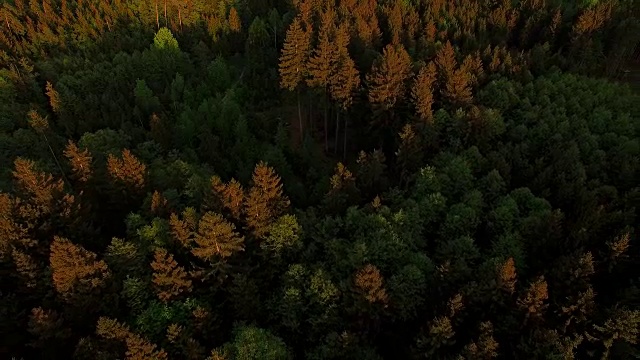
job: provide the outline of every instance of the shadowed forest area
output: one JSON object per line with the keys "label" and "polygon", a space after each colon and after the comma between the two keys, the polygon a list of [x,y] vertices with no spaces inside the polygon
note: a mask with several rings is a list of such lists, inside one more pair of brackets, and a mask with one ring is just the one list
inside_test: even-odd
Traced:
{"label": "shadowed forest area", "polygon": [[148,359],[269,360],[292,359],[632,359],[640,357],[640,253],[638,243],[640,192],[640,3],[627,0],[0,0],[0,359]]}

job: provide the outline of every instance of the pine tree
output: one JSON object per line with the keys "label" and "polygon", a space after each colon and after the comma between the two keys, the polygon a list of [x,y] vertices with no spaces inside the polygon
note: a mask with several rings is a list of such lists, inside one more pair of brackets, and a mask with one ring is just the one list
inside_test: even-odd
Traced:
{"label": "pine tree", "polygon": [[515,290],[516,276],[517,276],[516,272],[514,259],[511,256],[506,262],[500,265],[497,270],[498,274],[498,286],[510,294],[513,294]]}
{"label": "pine tree", "polygon": [[287,31],[284,46],[281,54],[279,66],[280,78],[280,84],[282,88],[292,91],[297,89],[298,103],[298,109],[300,132],[302,138],[303,133],[303,125],[300,101],[299,87],[303,81],[307,70],[306,65],[310,49],[310,35],[302,28],[300,19],[297,16]]}
{"label": "pine tree", "polygon": [[244,238],[235,232],[235,226],[224,219],[220,214],[208,212],[201,217],[198,226],[198,231],[195,238],[196,247],[192,249],[192,253],[197,257],[213,264],[223,261],[227,258],[240,251],[244,251]]}
{"label": "pine tree", "polygon": [[452,104],[459,106],[465,106],[471,104],[473,97],[470,84],[471,82],[471,78],[470,74],[466,72],[464,68],[461,68],[454,71],[452,75],[447,78],[443,92],[443,96]]}
{"label": "pine tree", "polygon": [[437,76],[435,64],[433,62],[429,62],[429,64],[421,69],[414,83],[412,91],[412,96],[416,110],[420,117],[424,121],[431,122],[433,118],[432,107],[434,100],[434,94],[433,87]]}
{"label": "pine tree", "polygon": [[69,140],[64,152],[65,157],[67,158],[71,166],[72,170],[71,178],[81,183],[86,183],[92,178],[92,157],[90,153],[87,149],[80,150],[72,140]]}
{"label": "pine tree", "polygon": [[168,360],[168,355],[163,349],[157,349],[156,345],[151,343],[140,336],[130,331],[128,326],[121,324],[117,321],[106,317],[99,317],[96,328],[96,334],[108,340],[116,340],[125,343],[127,348],[125,356],[127,360],[146,360],[150,359],[159,360]]}
{"label": "pine tree", "polygon": [[376,109],[385,111],[393,108],[396,104],[404,99],[405,93],[405,83],[411,75],[411,60],[409,55],[401,45],[393,45],[389,44],[384,48],[382,57],[373,67],[371,73],[367,75],[367,85],[369,89],[369,101]]}
{"label": "pine tree", "polygon": [[49,103],[54,113],[60,113],[60,112],[62,108],[62,101],[61,101],[59,93],[54,89],[52,84],[48,81],[46,83],[46,95],[47,95],[49,99]]}
{"label": "pine tree", "polygon": [[211,193],[212,198],[207,201],[208,208],[217,211],[225,211],[235,220],[240,220],[244,206],[245,194],[244,190],[241,184],[233,178],[226,184],[221,181],[219,177],[213,176],[211,179]]}
{"label": "pine tree", "polygon": [[252,185],[248,193],[245,203],[246,222],[255,237],[260,238],[264,236],[268,231],[269,226],[280,216],[286,212],[290,204],[288,197],[283,192],[280,178],[271,167],[267,166],[264,162],[260,162],[256,167],[253,173],[252,180]]}
{"label": "pine tree", "polygon": [[435,63],[441,75],[445,79],[453,75],[454,71],[457,67],[457,63],[455,55],[455,51],[451,43],[447,41],[443,48],[440,49],[437,54],[435,59]]}
{"label": "pine tree", "polygon": [[334,74],[337,61],[337,49],[333,39],[335,31],[335,12],[330,8],[321,14],[321,25],[318,37],[318,44],[313,50],[308,62],[308,77],[307,82],[308,86],[313,87],[326,88],[332,75]]}
{"label": "pine tree", "polygon": [[235,7],[230,8],[228,21],[230,30],[237,33],[241,31],[242,29],[241,21],[237,11]]}
{"label": "pine tree", "polygon": [[188,278],[187,272],[174,260],[173,255],[169,253],[163,248],[157,248],[154,253],[154,259],[150,266],[153,270],[153,282],[158,298],[163,301],[167,302],[184,292],[190,292],[192,288],[192,282]]}
{"label": "pine tree", "polygon": [[383,279],[377,267],[371,264],[367,264],[356,273],[354,283],[356,290],[364,299],[370,303],[380,303],[386,305],[388,301],[388,297],[383,286]]}
{"label": "pine tree", "polygon": [[109,155],[107,161],[108,172],[112,179],[117,183],[123,185],[126,190],[135,193],[139,193],[144,191],[146,174],[146,165],[139,161],[128,149],[123,149],[121,159],[110,154]]}
{"label": "pine tree", "polygon": [[517,301],[518,307],[525,311],[526,319],[527,320],[541,317],[543,312],[547,306],[544,302],[548,299],[547,284],[543,276],[541,276],[533,282],[522,296]]}
{"label": "pine tree", "polygon": [[77,301],[80,297],[84,297],[90,295],[97,295],[97,291],[105,286],[107,280],[110,276],[109,270],[105,262],[101,260],[97,261],[97,255],[72,242],[67,239],[56,236],[51,244],[50,263],[52,272],[53,284],[56,290],[65,301]]}
{"label": "pine tree", "polygon": [[329,8],[321,14],[321,25],[318,37],[318,43],[309,59],[307,85],[311,87],[321,88],[325,97],[324,114],[325,151],[328,151],[328,110],[327,99],[330,80],[335,76],[338,59],[338,51],[334,41],[335,29],[335,13],[333,8]]}
{"label": "pine tree", "polygon": [[[64,193],[64,184],[62,180],[54,180],[52,175],[37,170],[33,161],[20,158],[16,158],[14,162],[15,167],[13,173],[15,185],[23,201],[20,205],[20,211],[22,215],[28,219],[34,220],[40,218],[45,215],[68,215],[71,210],[74,203],[74,199]],[[48,218],[44,221],[51,221]]]}
{"label": "pine tree", "polygon": [[182,215],[183,219],[181,219],[174,213],[172,213],[169,220],[169,224],[171,229],[171,234],[174,240],[175,240],[182,246],[189,249],[194,238],[197,226],[197,220],[195,214],[195,210],[192,208],[188,208],[183,211]]}
{"label": "pine tree", "polygon": [[163,217],[168,211],[168,201],[159,191],[155,190],[152,195],[150,209],[152,214],[159,217]]}

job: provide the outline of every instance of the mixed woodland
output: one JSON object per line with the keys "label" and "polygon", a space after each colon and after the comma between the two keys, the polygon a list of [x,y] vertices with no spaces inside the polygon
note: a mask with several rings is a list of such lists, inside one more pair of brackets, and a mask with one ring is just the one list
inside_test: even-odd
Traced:
{"label": "mixed woodland", "polygon": [[640,256],[638,237],[640,189],[640,92],[624,78],[640,61],[640,3],[625,0],[0,0],[0,359],[207,359],[211,360],[348,359],[631,359],[640,357]]}

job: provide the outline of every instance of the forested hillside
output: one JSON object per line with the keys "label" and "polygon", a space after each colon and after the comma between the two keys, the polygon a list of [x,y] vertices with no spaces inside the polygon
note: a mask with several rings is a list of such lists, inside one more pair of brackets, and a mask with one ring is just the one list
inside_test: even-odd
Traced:
{"label": "forested hillside", "polygon": [[640,69],[640,5],[629,0],[0,0],[0,359],[207,359],[211,360],[350,359],[631,359],[640,357],[640,256],[638,237],[640,194],[640,97],[629,69]]}

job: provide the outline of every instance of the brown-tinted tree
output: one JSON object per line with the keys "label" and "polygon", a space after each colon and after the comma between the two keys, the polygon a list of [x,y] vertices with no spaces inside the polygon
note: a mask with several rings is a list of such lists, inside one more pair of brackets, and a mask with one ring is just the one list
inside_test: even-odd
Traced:
{"label": "brown-tinted tree", "polygon": [[530,284],[526,291],[518,298],[517,303],[518,307],[522,309],[525,313],[525,321],[529,321],[531,319],[535,319],[539,318],[543,315],[543,311],[549,306],[545,302],[548,298],[547,283],[542,275],[540,277]]}
{"label": "brown-tinted tree", "polygon": [[[339,124],[339,118],[340,110],[345,111],[352,105],[354,94],[360,85],[360,77],[354,61],[350,57],[347,46],[348,46],[350,39],[347,26],[341,25],[336,32],[336,42],[338,55],[335,73],[330,80],[330,92],[333,99],[339,104],[340,108],[336,113],[336,142],[335,147],[337,153],[338,146]],[[343,156],[346,156],[348,117],[345,117],[343,152]]]}
{"label": "brown-tinted tree", "polygon": [[208,212],[201,217],[198,226],[198,231],[195,237],[196,246],[191,251],[195,256],[212,264],[217,264],[223,262],[229,257],[236,253],[244,250],[244,238],[235,232],[235,226],[224,219],[220,214]]}
{"label": "brown-tinted tree", "polygon": [[229,11],[229,15],[228,19],[229,27],[232,32],[239,33],[242,29],[242,27],[241,20],[235,7],[231,7]]}
{"label": "brown-tinted tree", "polygon": [[133,333],[128,326],[121,324],[117,321],[106,317],[100,317],[97,323],[96,330],[96,334],[106,339],[119,341],[125,343],[127,349],[125,354],[127,360],[147,360],[151,359],[158,360],[167,360],[168,356],[166,352],[143,338],[137,334]]}
{"label": "brown-tinted tree", "polygon": [[14,169],[13,174],[15,186],[22,200],[18,206],[18,211],[21,217],[26,220],[35,221],[39,219],[46,222],[50,222],[58,216],[69,217],[74,209],[74,198],[64,192],[64,183],[61,179],[55,180],[51,174],[36,170],[35,162],[21,158],[17,158],[14,162]]}
{"label": "brown-tinted tree", "polygon": [[368,89],[368,95],[369,101],[376,110],[386,111],[391,109],[399,102],[403,100],[406,92],[406,82],[411,75],[411,59],[405,49],[400,45],[395,45],[389,44],[384,48],[382,58],[375,63],[370,73],[366,77]]}
{"label": "brown-tinted tree", "polygon": [[354,285],[357,292],[369,303],[379,303],[385,305],[388,303],[388,296],[383,285],[383,278],[376,266],[368,263],[355,274]]}
{"label": "brown-tinted tree", "polygon": [[69,141],[63,153],[68,160],[72,171],[71,178],[80,183],[86,183],[92,178],[92,157],[88,149],[80,150],[72,140]]}
{"label": "brown-tinted tree", "polygon": [[314,88],[321,88],[325,99],[324,120],[325,146],[325,151],[328,151],[328,108],[327,99],[330,81],[335,74],[338,61],[338,50],[334,41],[335,33],[335,12],[333,8],[329,8],[321,14],[321,24],[318,37],[318,42],[309,59],[307,85]]}
{"label": "brown-tinted tree", "polygon": [[172,255],[162,248],[157,248],[154,253],[154,259],[150,265],[154,272],[152,281],[158,297],[162,301],[167,302],[173,299],[183,293],[190,292],[192,288],[192,281],[189,279],[186,270],[176,262]]}
{"label": "brown-tinted tree", "polygon": [[170,215],[169,224],[171,231],[171,235],[176,242],[185,248],[190,248],[192,242],[194,238],[197,226],[197,220],[194,208],[186,208],[182,214],[182,220],[177,214],[173,213]]}
{"label": "brown-tinted tree", "polygon": [[415,80],[412,90],[412,98],[418,114],[423,121],[431,122],[433,117],[432,107],[434,100],[434,85],[437,78],[437,72],[434,62],[430,62],[420,70]]}
{"label": "brown-tinted tree", "polygon": [[109,154],[107,162],[108,173],[114,182],[124,187],[125,190],[132,193],[139,193],[144,191],[146,174],[146,165],[139,161],[128,149],[124,149],[120,158]]}
{"label": "brown-tinted tree", "polygon": [[268,166],[265,162],[261,162],[255,167],[252,178],[252,184],[245,201],[245,221],[255,237],[260,238],[266,234],[270,225],[280,216],[286,212],[290,204],[288,197],[283,193],[281,181],[280,177],[275,173],[274,169]]}
{"label": "brown-tinted tree", "polygon": [[70,302],[79,301],[82,297],[93,296],[97,296],[101,289],[105,287],[110,276],[110,272],[105,262],[101,260],[97,260],[97,255],[72,242],[67,239],[56,236],[51,244],[50,263],[54,288],[59,295],[64,301]]}
{"label": "brown-tinted tree", "polygon": [[237,180],[232,179],[227,183],[223,183],[218,176],[213,176],[211,179],[211,197],[207,201],[207,208],[216,211],[223,212],[227,215],[238,222],[241,218],[245,199],[245,192],[241,184]]}
{"label": "brown-tinted tree", "polygon": [[303,124],[300,100],[300,86],[303,82],[307,70],[306,65],[310,50],[310,34],[302,28],[301,21],[297,16],[287,31],[284,46],[281,53],[279,66],[280,80],[281,87],[291,91],[297,90],[298,104],[298,112],[300,131],[300,135],[303,136]]}

